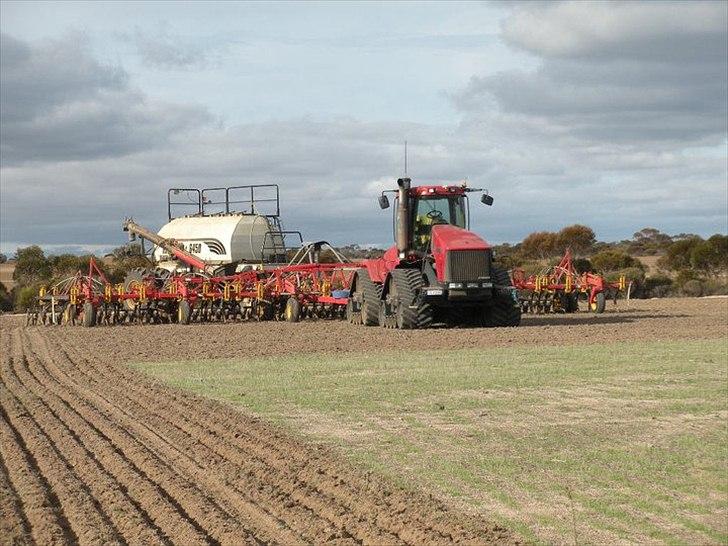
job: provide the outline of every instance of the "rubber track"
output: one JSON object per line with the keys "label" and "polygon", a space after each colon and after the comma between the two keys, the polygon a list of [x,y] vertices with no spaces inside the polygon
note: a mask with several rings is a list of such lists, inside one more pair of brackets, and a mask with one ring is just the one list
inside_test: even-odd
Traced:
{"label": "rubber track", "polygon": [[451,512],[432,498],[396,488],[378,476],[358,471],[323,447],[311,446],[235,409],[164,387],[121,365],[92,358],[77,346],[79,329],[11,328],[3,318],[0,342],[0,401],[0,481],[3,525],[0,531],[15,544],[31,543],[128,544],[289,544],[334,542],[338,544],[384,544],[513,543],[509,533]]}
{"label": "rubber track", "polygon": [[433,310],[431,305],[425,303],[421,303],[415,308],[412,307],[417,301],[418,290],[425,286],[424,280],[420,271],[416,269],[397,269],[392,272],[392,278],[397,288],[399,299],[399,305],[401,308],[403,316],[402,329],[426,328],[432,323],[433,317]]}
{"label": "rubber track", "polygon": [[368,274],[364,271],[360,271],[358,281],[361,287],[363,298],[362,311],[362,321],[365,326],[377,326],[379,323],[379,307],[381,298],[382,290],[381,284],[375,283],[371,280]]}
{"label": "rubber track", "polygon": [[[521,319],[521,310],[520,305],[515,302],[510,295],[496,294],[488,316],[486,320],[486,325],[497,327],[514,327],[520,325]],[[512,286],[511,280],[507,270],[497,267],[493,267],[493,281],[495,285],[502,286]]]}

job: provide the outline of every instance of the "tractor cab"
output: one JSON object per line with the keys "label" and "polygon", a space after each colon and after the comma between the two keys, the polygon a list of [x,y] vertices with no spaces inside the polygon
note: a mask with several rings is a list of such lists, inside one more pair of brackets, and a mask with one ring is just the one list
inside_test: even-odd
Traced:
{"label": "tractor cab", "polygon": [[[386,193],[391,192],[396,194],[395,200],[394,231],[400,253],[413,251],[417,254],[427,254],[430,249],[432,226],[445,224],[464,229],[469,229],[469,205],[467,193],[480,190],[469,188],[464,184],[456,186],[434,185],[411,187],[409,178],[398,179],[399,190],[385,190],[379,198],[380,208],[385,209],[389,207],[389,200]],[[485,192],[480,200],[487,205],[492,205],[494,199]]]}
{"label": "tractor cab", "polygon": [[433,187],[414,188],[414,195],[410,196],[410,207],[411,212],[409,220],[411,222],[412,246],[415,251],[426,252],[430,245],[432,228],[434,225],[447,224],[467,229],[467,217],[466,196],[457,192],[449,192],[444,195]]}

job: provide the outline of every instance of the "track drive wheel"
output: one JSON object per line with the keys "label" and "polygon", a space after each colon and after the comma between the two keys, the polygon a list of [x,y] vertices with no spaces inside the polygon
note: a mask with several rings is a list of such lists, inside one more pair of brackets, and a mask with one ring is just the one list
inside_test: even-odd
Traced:
{"label": "track drive wheel", "polygon": [[84,327],[93,327],[96,323],[96,310],[91,302],[88,301],[83,304],[81,322]]}
{"label": "track drive wheel", "polygon": [[388,293],[386,297],[386,304],[382,306],[380,313],[380,324],[386,327],[395,327],[401,329],[408,329],[425,328],[433,322],[434,311],[431,305],[418,302],[418,290],[425,286],[425,281],[419,269],[397,269],[392,272],[389,281]]}
{"label": "track drive wheel", "polygon": [[594,301],[589,304],[590,310],[595,313],[600,314],[604,312],[606,305],[606,297],[604,292],[600,292],[595,296]]}
{"label": "track drive wheel", "polygon": [[[521,324],[521,308],[514,288],[513,289],[508,271],[499,267],[493,267],[492,274],[493,284],[499,287],[494,293],[492,304],[485,309],[484,325],[490,327],[515,327]],[[500,287],[511,287],[511,289],[501,288]]]}
{"label": "track drive wheel", "polygon": [[[379,325],[381,301],[382,285],[374,282],[364,268],[357,272],[356,282],[354,291],[350,296],[349,302],[347,305],[347,319],[353,324],[361,324],[367,326],[375,326]],[[355,310],[358,303],[359,305],[359,311]]]}
{"label": "track drive wheel", "polygon": [[301,317],[301,307],[300,303],[298,299],[294,297],[289,297],[286,303],[284,312],[285,320],[288,322],[298,322]]}

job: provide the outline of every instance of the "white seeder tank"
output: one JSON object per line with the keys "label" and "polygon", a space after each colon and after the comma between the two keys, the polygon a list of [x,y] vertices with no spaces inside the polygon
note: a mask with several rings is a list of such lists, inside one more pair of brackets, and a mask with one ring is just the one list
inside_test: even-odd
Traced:
{"label": "white seeder tank", "polygon": [[[161,237],[174,240],[188,252],[213,265],[222,265],[236,263],[270,261],[276,254],[274,247],[281,244],[280,236],[265,216],[246,214],[224,214],[207,216],[191,216],[175,218],[161,228],[158,233]],[[154,250],[154,260],[159,264],[173,260],[164,249],[157,246]]]}

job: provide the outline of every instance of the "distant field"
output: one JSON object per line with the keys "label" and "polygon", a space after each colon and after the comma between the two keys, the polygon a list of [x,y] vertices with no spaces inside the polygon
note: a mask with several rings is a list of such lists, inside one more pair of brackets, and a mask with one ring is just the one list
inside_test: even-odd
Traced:
{"label": "distant field", "polygon": [[13,279],[13,274],[15,267],[15,262],[7,262],[0,264],[0,282],[5,285],[8,290],[12,290],[15,285],[15,281]]}
{"label": "distant field", "polygon": [[503,347],[424,351],[329,354],[290,354],[217,360],[150,362],[133,366],[177,387],[235,404],[297,431],[336,446],[362,465],[382,472],[405,485],[423,487],[467,510],[477,511],[536,542],[576,543],[653,542],[680,544],[725,544],[728,540],[728,337],[704,340],[608,343],[555,346],[522,345]]}

